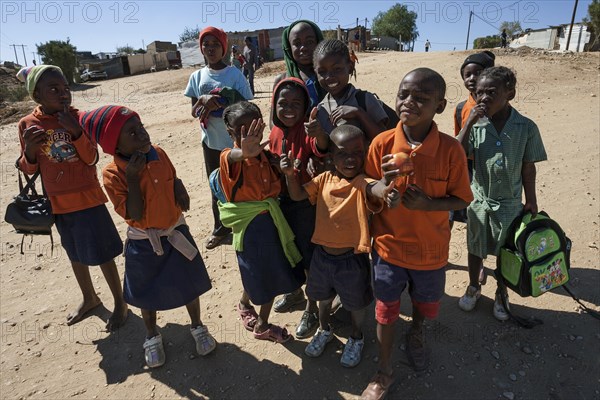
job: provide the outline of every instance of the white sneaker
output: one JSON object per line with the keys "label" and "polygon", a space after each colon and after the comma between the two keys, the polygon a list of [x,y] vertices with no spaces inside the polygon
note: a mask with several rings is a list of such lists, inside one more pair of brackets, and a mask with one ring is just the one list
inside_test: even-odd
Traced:
{"label": "white sneaker", "polygon": [[467,289],[465,294],[460,298],[458,304],[460,309],[464,311],[472,311],[475,307],[477,302],[481,295],[481,289],[474,286],[469,285]]}
{"label": "white sneaker", "polygon": [[192,335],[196,343],[196,350],[199,355],[204,356],[208,354],[213,351],[216,347],[216,342],[214,338],[210,334],[207,329],[205,325],[190,329]]}
{"label": "white sneaker", "polygon": [[360,339],[355,339],[350,336],[344,348],[342,356],[340,361],[342,366],[350,368],[354,367],[360,363],[361,359],[362,350],[364,346],[364,336]]}
{"label": "white sneaker", "polygon": [[333,339],[332,329],[327,330],[323,330],[319,327],[308,346],[305,349],[305,354],[311,357],[316,357],[320,356],[323,352],[327,344]]}
{"label": "white sneaker", "polygon": [[[505,321],[509,319],[510,317],[503,305],[502,300],[500,294],[496,294],[493,309],[493,314],[496,319],[500,321]],[[508,295],[506,295],[507,306],[509,306],[508,301]]]}
{"label": "white sneaker", "polygon": [[161,333],[151,338],[145,340],[143,346],[145,353],[145,360],[148,367],[153,368],[159,367],[163,365],[166,360],[166,356],[164,350]]}

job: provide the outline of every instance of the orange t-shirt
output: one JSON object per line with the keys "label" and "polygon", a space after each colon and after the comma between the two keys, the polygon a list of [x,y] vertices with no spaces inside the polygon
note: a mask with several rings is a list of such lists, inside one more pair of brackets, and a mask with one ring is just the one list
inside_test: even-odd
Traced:
{"label": "orange t-shirt", "polygon": [[128,187],[125,172],[129,161],[116,154],[114,160],[104,168],[103,173],[104,186],[114,206],[115,211],[126,220],[127,224],[135,228],[146,229],[150,228],[163,229],[169,228],[177,223],[182,213],[181,208],[175,203],[174,188],[174,181],[176,177],[176,172],[174,167],[165,152],[157,146],[153,146],[147,156],[146,166],[140,174],[140,186],[144,203],[142,218],[138,221],[131,220],[127,214],[127,207]]}
{"label": "orange t-shirt", "polygon": [[[454,196],[471,203],[473,197],[470,187],[465,153],[459,142],[452,137],[439,132],[436,124],[432,121],[432,128],[421,145],[412,150],[406,139],[401,123],[394,129],[380,133],[371,143],[365,167],[367,175],[375,179],[382,179],[381,160],[384,155],[400,152],[410,153],[414,166],[414,175],[398,179],[396,187],[403,194],[408,183],[416,184],[428,195],[433,198]],[[384,208],[382,212],[373,216],[371,230],[374,241],[374,248],[383,259],[398,266],[418,270],[434,270],[445,266],[448,260],[450,233],[447,211],[431,211],[409,210],[401,204],[394,209]]]}
{"label": "orange t-shirt", "polygon": [[458,135],[461,129],[461,127],[465,126],[467,120],[472,109],[477,103],[471,94],[470,94],[468,98],[463,106],[461,113],[461,125],[458,124],[457,119],[457,114],[456,116],[457,109],[455,108],[453,113],[454,121],[454,136]]}
{"label": "orange t-shirt", "polygon": [[[58,121],[57,114],[51,115],[44,114],[39,105],[32,113],[21,119],[18,125],[21,148],[21,156],[18,162],[20,169],[30,176],[39,170],[46,191],[54,214],[64,214],[87,209],[103,204],[108,201],[99,183],[96,170],[96,163],[98,159],[97,145],[84,133],[77,139],[72,139],[70,134]],[[36,155],[36,164],[29,163],[24,154],[24,148],[23,131],[36,124],[46,132],[47,139]],[[70,111],[73,116],[78,119],[79,111],[71,107]]]}
{"label": "orange t-shirt", "polygon": [[316,206],[316,219],[315,230],[311,241],[316,244],[334,248],[354,248],[354,253],[370,253],[371,247],[368,220],[369,213],[378,213],[383,207],[383,202],[369,203],[367,199],[366,189],[368,184],[375,180],[367,178],[364,174],[358,175],[349,181],[326,170],[303,186],[308,194],[310,203]]}
{"label": "orange t-shirt", "polygon": [[270,198],[277,198],[281,191],[281,181],[279,175],[271,165],[264,150],[258,157],[249,158],[243,161],[230,164],[227,158],[232,149],[224,149],[220,155],[220,175],[223,191],[228,201],[231,201],[232,190],[241,175],[242,183],[236,192],[234,202],[257,201],[261,201]]}

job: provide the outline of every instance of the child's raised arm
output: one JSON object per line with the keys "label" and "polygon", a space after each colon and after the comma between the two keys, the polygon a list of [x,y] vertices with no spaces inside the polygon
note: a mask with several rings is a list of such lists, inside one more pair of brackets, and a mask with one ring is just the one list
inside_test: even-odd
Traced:
{"label": "child's raised arm", "polygon": [[483,105],[477,103],[471,110],[466,122],[459,132],[456,138],[462,145],[464,150],[468,155],[468,144],[470,132],[474,124],[481,118],[485,116],[485,110]]}
{"label": "child's raised arm", "polygon": [[304,124],[305,126],[305,132],[308,137],[315,138],[315,143],[318,150],[322,153],[326,153],[328,148],[329,141],[329,137],[325,131],[322,128],[317,118],[318,108],[314,107],[311,111],[308,122]]}
{"label": "child's raised arm", "polygon": [[282,172],[286,177],[286,181],[290,198],[295,201],[299,201],[304,200],[308,198],[308,194],[302,185],[298,181],[293,167],[294,163],[292,156],[291,151],[287,154],[282,154],[280,158],[280,167]]}
{"label": "child's raised arm", "polygon": [[126,176],[128,192],[126,206],[126,213],[129,218],[135,221],[139,221],[143,217],[144,201],[140,185],[140,172],[145,168],[146,162],[146,155],[137,150],[131,157],[126,168]]}

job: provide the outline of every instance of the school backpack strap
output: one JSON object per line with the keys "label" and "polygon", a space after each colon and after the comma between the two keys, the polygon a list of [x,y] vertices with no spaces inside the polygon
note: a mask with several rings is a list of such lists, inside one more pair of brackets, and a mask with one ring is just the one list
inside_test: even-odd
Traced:
{"label": "school backpack strap", "polygon": [[466,100],[457,104],[455,111],[455,119],[459,129],[462,129],[462,111],[466,102]]}
{"label": "school backpack strap", "polygon": [[513,313],[510,309],[510,305],[508,301],[508,294],[506,285],[504,283],[503,279],[500,275],[500,270],[498,266],[494,274],[495,274],[499,290],[499,295],[501,299],[502,304],[509,317],[519,325],[527,329],[531,329],[538,325],[542,325],[543,321],[537,318],[533,317],[529,319],[524,318],[517,315]]}
{"label": "school backpack strap", "polygon": [[600,320],[600,313],[596,311],[589,308],[583,304],[579,298],[575,295],[574,294],[568,286],[569,285],[563,285],[562,288],[580,305],[586,313],[595,318]]}
{"label": "school backpack strap", "polygon": [[[386,129],[390,129],[395,128],[400,120],[395,110],[386,104],[374,93],[372,93],[375,98],[379,101],[388,118],[388,121],[386,125]],[[365,111],[367,111],[366,104],[366,94],[367,92],[360,89],[356,89],[356,97],[359,107]]]}

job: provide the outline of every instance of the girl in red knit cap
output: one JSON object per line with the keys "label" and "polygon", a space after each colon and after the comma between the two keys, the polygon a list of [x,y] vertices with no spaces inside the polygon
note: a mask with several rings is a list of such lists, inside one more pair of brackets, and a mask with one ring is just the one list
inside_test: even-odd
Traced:
{"label": "girl in red knit cap", "polygon": [[114,298],[114,310],[106,325],[107,330],[113,330],[121,326],[127,318],[128,310],[123,298],[119,274],[113,258],[121,254],[123,245],[105,204],[108,200],[101,188],[96,173],[96,164],[98,160],[97,146],[83,131],[78,121],[79,111],[71,106],[72,96],[67,82],[60,68],[52,65],[40,65],[22,69],[17,75],[18,79],[25,82],[29,95],[38,105],[32,113],[22,118],[18,125],[22,153],[17,163],[20,170],[30,175],[39,172],[50,201],[61,243],[70,261],[76,279],[83,295],[83,301],[67,318],[68,326],[81,321],[86,314],[102,304],[94,288],[90,275],[89,266],[99,265]]}
{"label": "girl in red knit cap", "polygon": [[[240,70],[224,63],[223,59],[227,51],[227,35],[223,30],[213,27],[207,27],[199,34],[200,49],[206,61],[205,66],[191,74],[184,95],[190,97],[192,106],[191,113],[194,118],[199,118],[202,137],[202,146],[206,173],[208,178],[211,172],[219,167],[219,159],[221,151],[226,148],[233,148],[233,143],[222,120],[222,114],[225,107],[230,103],[240,100],[252,100],[253,96],[248,83]],[[214,225],[212,233],[206,242],[206,249],[216,248],[229,234],[231,230],[223,226],[220,220],[216,197],[212,195],[212,206]],[[236,94],[230,98],[217,93],[225,93]]]}
{"label": "girl in red knit cap", "polygon": [[199,296],[211,289],[211,283],[201,256],[181,212],[189,209],[190,199],[184,186],[165,152],[160,148],[151,144],[150,138],[137,113],[121,106],[105,106],[82,115],[81,124],[91,137],[98,142],[105,152],[114,156],[114,160],[103,169],[104,186],[118,214],[124,218],[128,225],[125,258],[124,298],[127,303],[140,308],[147,331],[144,347],[146,364],[151,368],[163,365],[166,359],[161,335],[156,324],[157,310],[168,310],[186,305],[191,321],[191,333],[196,343],[196,352],[203,356],[213,351],[217,344],[201,321]]}

